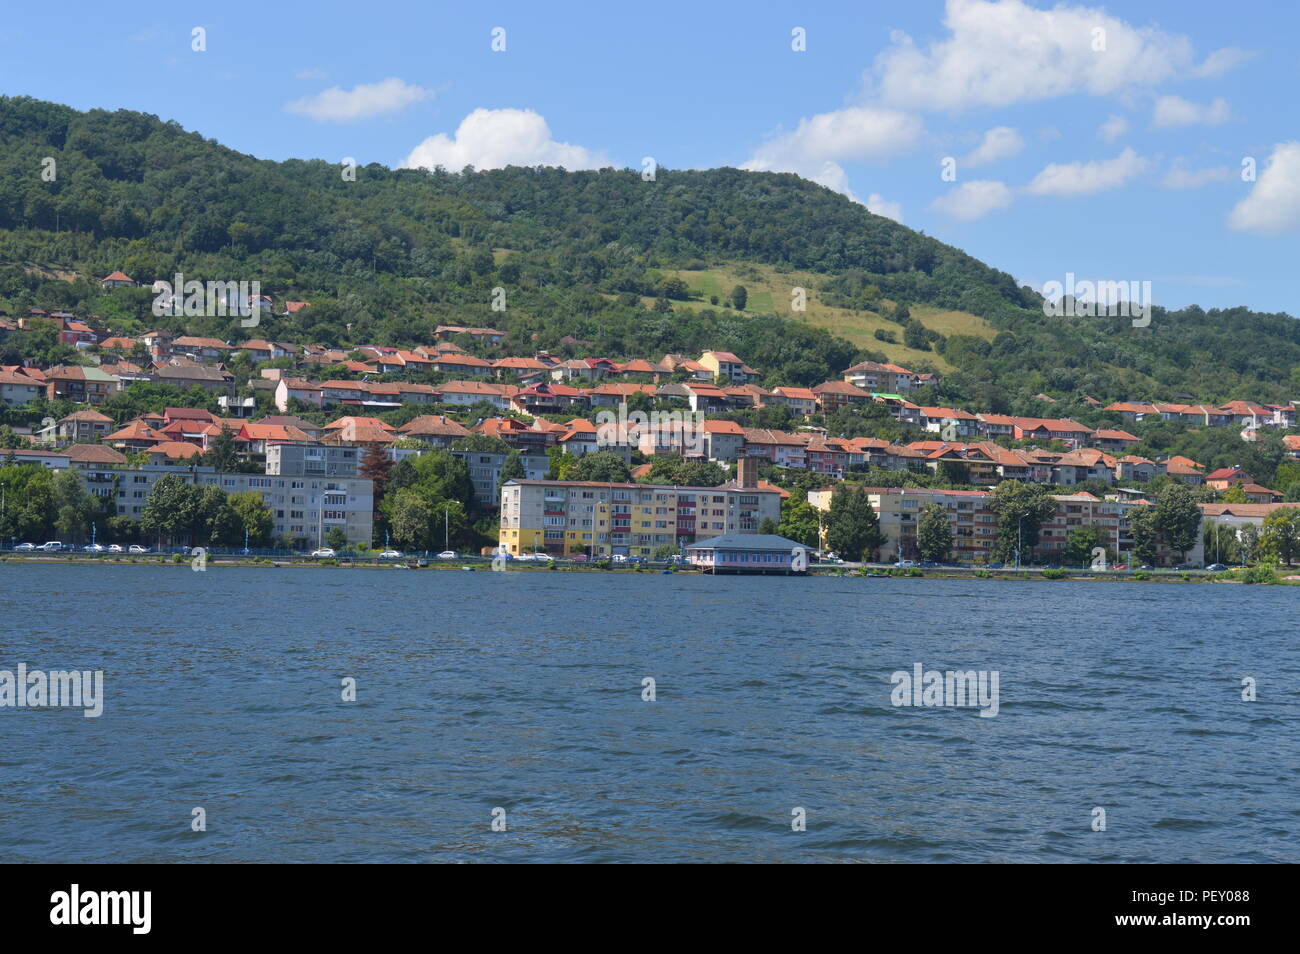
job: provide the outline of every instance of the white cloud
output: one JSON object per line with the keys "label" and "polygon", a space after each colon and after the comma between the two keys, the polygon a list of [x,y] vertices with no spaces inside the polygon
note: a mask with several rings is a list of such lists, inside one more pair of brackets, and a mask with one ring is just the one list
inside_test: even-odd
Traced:
{"label": "white cloud", "polygon": [[1053,163],[1044,168],[1023,190],[1030,194],[1050,196],[1075,196],[1091,194],[1118,187],[1147,169],[1148,161],[1135,153],[1131,148],[1127,148],[1115,159],[1059,164]]}
{"label": "white cloud", "polygon": [[1153,125],[1157,128],[1168,128],[1194,124],[1217,125],[1226,122],[1230,117],[1229,107],[1225,99],[1221,97],[1204,106],[1173,95],[1161,96],[1156,102],[1153,114]]}
{"label": "white cloud", "polygon": [[509,165],[530,166],[559,166],[570,170],[603,168],[612,164],[604,155],[573,144],[555,141],[544,118],[532,109],[479,109],[473,111],[462,120],[453,136],[440,133],[427,138],[413,149],[401,165],[406,168],[433,168],[441,166],[451,171],[458,171],[468,164],[480,169],[502,168]]}
{"label": "white cloud", "polygon": [[1234,207],[1228,218],[1228,224],[1232,229],[1272,234],[1279,234],[1300,228],[1300,142],[1291,141],[1277,145],[1250,193]]}
{"label": "white cloud", "polygon": [[1124,117],[1111,114],[1099,129],[1099,136],[1107,142],[1111,142],[1128,132],[1130,125],[1128,120]]}
{"label": "white cloud", "polygon": [[398,78],[391,77],[378,83],[360,84],[349,90],[338,87],[332,87],[312,96],[303,97],[285,105],[286,111],[308,117],[318,121],[349,122],[397,112],[416,102],[426,99],[433,95],[431,90],[409,84]]}
{"label": "white cloud", "polygon": [[[1217,51],[1198,67],[1189,38],[1146,27],[1135,27],[1096,8],[1059,3],[1050,10],[1035,9],[1021,0],[947,0],[944,22],[948,35],[922,49],[906,34],[894,33],[892,47],[878,56],[867,83],[888,103],[902,107],[952,110],[973,106],[1004,106],[1078,93],[1103,96],[1151,86],[1180,75],[1195,75],[1197,70],[1223,70],[1240,61],[1240,52]],[[1105,50],[1094,50],[1096,29],[1104,30]]]}
{"label": "white cloud", "polygon": [[884,199],[879,193],[871,193],[865,203],[868,210],[873,213],[890,219],[902,224],[903,218],[901,203]]}
{"label": "white cloud", "polygon": [[1256,52],[1233,47],[1225,47],[1211,53],[1193,72],[1197,77],[1213,77],[1226,72],[1256,57]]}
{"label": "white cloud", "polygon": [[990,180],[977,180],[964,183],[936,199],[932,204],[933,208],[959,221],[973,221],[993,211],[1004,208],[1010,205],[1014,197],[1013,191],[1002,182]]}
{"label": "white cloud", "polygon": [[1165,188],[1174,189],[1188,189],[1199,188],[1210,183],[1232,180],[1234,174],[1232,169],[1227,166],[1210,167],[1201,169],[1187,169],[1182,160],[1177,160],[1159,183]]}
{"label": "white cloud", "polygon": [[1012,127],[1000,126],[988,130],[984,135],[981,142],[964,160],[964,164],[977,165],[992,162],[1015,156],[1023,150],[1025,143],[1019,132]]}
{"label": "white cloud", "polygon": [[850,107],[801,119],[795,131],[775,135],[759,146],[741,168],[752,171],[792,172],[856,199],[849,186],[847,175],[839,162],[855,160],[883,160],[914,147],[922,133],[922,123],[915,117],[899,111],[870,107]]}

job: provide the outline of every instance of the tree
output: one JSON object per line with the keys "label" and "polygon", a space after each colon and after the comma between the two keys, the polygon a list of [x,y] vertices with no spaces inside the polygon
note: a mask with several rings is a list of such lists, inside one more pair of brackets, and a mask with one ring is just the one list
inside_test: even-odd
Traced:
{"label": "tree", "polygon": [[202,545],[232,547],[242,544],[244,527],[239,515],[230,505],[225,490],[216,486],[205,486],[198,492],[198,510],[191,540]]}
{"label": "tree", "polygon": [[1000,561],[1007,562],[1014,558],[1018,549],[1022,552],[1033,549],[1037,545],[1042,524],[1055,514],[1056,504],[1043,486],[1026,484],[1016,480],[1005,480],[995,488],[988,506],[999,519],[993,551]]}
{"label": "tree", "polygon": [[1259,560],[1261,547],[1259,527],[1252,523],[1248,523],[1241,527],[1239,534],[1240,546],[1240,557],[1243,564],[1252,564]]}
{"label": "tree", "polygon": [[342,528],[335,526],[328,531],[325,536],[325,545],[336,550],[341,550],[346,548],[347,544],[346,534]]}
{"label": "tree", "polygon": [[39,542],[53,538],[57,509],[54,492],[54,472],[44,466],[8,463],[0,467],[0,485],[3,489],[4,507],[0,515],[0,542],[26,541]]}
{"label": "tree", "polygon": [[727,471],[721,464],[708,460],[694,458],[687,460],[676,454],[656,454],[650,458],[650,469],[644,480],[651,483],[681,486],[714,487],[726,482],[729,478]]}
{"label": "tree", "polygon": [[1241,504],[1248,503],[1249,499],[1242,484],[1233,484],[1221,493],[1220,498],[1220,502],[1227,503],[1237,503]]}
{"label": "tree", "polygon": [[208,449],[202,456],[202,465],[213,467],[218,473],[227,472],[238,472],[240,468],[239,450],[235,442],[235,435],[232,429],[222,426],[217,434],[212,439]]}
{"label": "tree", "polygon": [[394,543],[408,550],[429,550],[432,537],[432,512],[429,505],[419,492],[409,488],[398,491],[394,498],[391,510],[390,529]]}
{"label": "tree", "polygon": [[273,542],[274,528],[273,515],[260,494],[254,491],[245,491],[228,495],[228,504],[240,522],[241,544],[243,532],[247,532],[248,547],[253,548],[262,548],[271,546]]}
{"label": "tree", "polygon": [[1160,491],[1154,509],[1155,525],[1168,548],[1179,554],[1179,563],[1183,560],[1187,551],[1193,548],[1199,536],[1202,514],[1191,491],[1182,483],[1169,483]]}
{"label": "tree", "polygon": [[1240,542],[1235,528],[1215,522],[1206,522],[1203,541],[1205,560],[1209,562],[1233,564],[1241,562],[1240,549]]}
{"label": "tree", "polygon": [[746,287],[738,284],[733,289],[731,293],[731,299],[736,309],[741,311],[745,310],[748,298],[748,293]]}
{"label": "tree", "polygon": [[921,323],[914,320],[908,320],[903,326],[903,340],[906,347],[926,351],[930,350],[930,343],[924,327]]}
{"label": "tree", "polygon": [[69,469],[58,473],[54,478],[53,487],[55,514],[55,534],[63,541],[76,543],[88,537],[92,518],[97,510],[96,501],[86,491],[77,475]]}
{"label": "tree", "polygon": [[613,482],[630,482],[630,468],[621,456],[612,452],[598,451],[579,458],[569,469],[566,479],[584,481]]}
{"label": "tree", "polygon": [[918,522],[916,534],[918,550],[923,560],[938,562],[947,562],[953,546],[953,531],[945,508],[936,503],[931,503],[924,508]]}
{"label": "tree", "polygon": [[841,482],[833,491],[827,522],[826,538],[828,547],[843,559],[851,561],[868,560],[884,541],[877,516],[864,489]]}
{"label": "tree", "polygon": [[525,478],[526,474],[519,450],[511,449],[507,454],[500,471],[498,482],[498,490],[509,480],[516,480]]}
{"label": "tree", "polygon": [[1267,515],[1263,522],[1262,531],[1258,537],[1262,550],[1284,565],[1290,565],[1294,556],[1300,553],[1300,508],[1278,508]]}
{"label": "tree", "polygon": [[806,490],[796,488],[781,505],[781,519],[776,532],[783,537],[808,546],[817,547],[820,542],[819,535],[820,525],[819,512],[808,502]]}
{"label": "tree", "polygon": [[953,460],[940,460],[937,469],[937,475],[941,482],[960,486],[969,485],[970,481],[970,475],[969,466],[961,461]]}
{"label": "tree", "polygon": [[1075,528],[1068,533],[1065,547],[1062,554],[1063,561],[1070,566],[1091,566],[1094,550],[1099,547],[1105,548],[1109,559],[1113,557],[1113,552],[1106,547],[1101,529],[1090,525]]}
{"label": "tree", "polygon": [[381,540],[384,529],[384,512],[382,508],[386,487],[394,462],[382,445],[375,443],[367,444],[359,464],[358,473],[360,477],[372,480],[372,496],[373,542]]}
{"label": "tree", "polygon": [[142,532],[148,536],[172,541],[181,540],[188,543],[199,512],[197,489],[175,474],[166,474],[155,483],[142,511],[140,520]]}
{"label": "tree", "polygon": [[1134,541],[1134,554],[1140,564],[1153,566],[1158,563],[1158,547],[1160,536],[1154,508],[1149,506],[1133,507],[1129,517],[1130,532]]}
{"label": "tree", "polygon": [[0,448],[7,449],[13,448],[24,449],[31,446],[31,441],[27,438],[18,434],[8,425],[0,425]]}

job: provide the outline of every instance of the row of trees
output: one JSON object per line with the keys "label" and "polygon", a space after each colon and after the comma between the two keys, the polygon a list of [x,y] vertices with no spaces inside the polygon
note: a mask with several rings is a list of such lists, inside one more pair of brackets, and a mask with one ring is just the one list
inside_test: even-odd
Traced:
{"label": "row of trees", "polygon": [[139,528],[145,539],[187,546],[238,547],[247,540],[249,548],[265,548],[284,541],[275,541],[273,517],[260,494],[253,491],[229,493],[217,486],[196,486],[173,474],[167,474],[156,482],[141,514]]}
{"label": "row of trees", "polygon": [[1279,564],[1287,566],[1300,557],[1300,508],[1280,508],[1268,514],[1261,525],[1246,523],[1239,528],[1215,523],[1206,525],[1203,538],[1206,560],[1226,564]]}
{"label": "row of trees", "polygon": [[56,472],[46,468],[9,461],[0,467],[0,539],[9,544],[16,542],[42,542],[56,539],[68,543],[80,543],[89,539],[94,527],[107,542],[117,542],[116,537],[134,524],[129,520],[123,525],[116,517],[113,498],[101,498],[88,493],[76,475],[69,471]]}
{"label": "row of trees", "polygon": [[[762,532],[773,532],[809,546],[818,546],[823,529],[827,547],[849,561],[873,560],[886,539],[864,486],[841,482],[832,493],[829,510],[821,515],[808,501],[806,488],[796,488],[782,505],[780,524],[763,526]],[[1183,556],[1195,545],[1202,518],[1194,494],[1182,484],[1167,484],[1153,506],[1132,508],[1129,519],[1139,561],[1156,564],[1161,547]],[[1043,525],[1054,517],[1058,506],[1046,487],[1009,480],[997,485],[988,504],[997,519],[991,555],[1006,563],[1037,548]],[[954,536],[949,514],[943,506],[933,502],[920,510],[916,526],[916,545],[919,556],[926,561],[947,562],[952,556]],[[1300,552],[1300,510],[1276,511],[1266,522],[1264,534],[1271,548],[1284,562]],[[1110,537],[1097,526],[1082,526],[1070,531],[1061,558],[1071,565],[1088,565],[1096,548],[1103,547],[1112,563],[1116,555]]]}
{"label": "row of trees", "polygon": [[56,471],[33,465],[10,463],[0,466],[0,536],[6,543],[54,540],[80,545],[94,539],[101,543],[164,542],[175,544],[231,547],[243,545],[246,531],[251,548],[274,546],[272,515],[259,494],[251,491],[231,494],[216,486],[195,487],[177,475],[168,474],[156,482],[138,521],[116,513],[118,481],[105,482],[103,495],[89,493],[79,476],[71,470]]}

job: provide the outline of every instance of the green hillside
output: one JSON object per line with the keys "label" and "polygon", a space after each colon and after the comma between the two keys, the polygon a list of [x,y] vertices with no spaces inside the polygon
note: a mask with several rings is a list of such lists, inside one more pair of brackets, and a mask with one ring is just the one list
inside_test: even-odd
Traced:
{"label": "green hillside", "polygon": [[[735,351],[768,375],[767,384],[814,384],[867,356],[945,372],[937,398],[984,409],[1035,413],[1043,390],[1070,406],[1077,397],[1288,400],[1300,389],[1300,326],[1289,316],[1229,311],[1156,311],[1149,328],[1133,328],[1126,318],[1048,319],[1036,294],[978,260],[796,176],[734,170],[660,171],[652,183],[630,170],[571,172],[543,167],[426,172],[365,166],[348,182],[338,166],[316,160],[272,162],[241,154],[156,117],[132,112],[82,111],[24,98],[0,98],[0,309],[16,315],[33,306],[102,316],[115,333],[133,334],[155,326],[230,339],[247,337],[234,319],[153,317],[143,288],[103,293],[94,280],[119,268],[138,280],[168,277],[258,281],[275,299],[309,300],[312,308],[264,322],[258,334],[296,343],[403,345],[428,342],[440,323],[492,325],[506,330],[509,352],[568,351],[566,336],[593,343],[580,352],[645,357],[715,348]],[[494,313],[489,304],[493,287],[506,289],[507,310]],[[791,289],[807,289],[807,311],[791,312]],[[736,284],[749,292],[743,311],[729,305]],[[10,341],[0,361],[21,358]],[[41,176],[53,159],[54,181]]]}

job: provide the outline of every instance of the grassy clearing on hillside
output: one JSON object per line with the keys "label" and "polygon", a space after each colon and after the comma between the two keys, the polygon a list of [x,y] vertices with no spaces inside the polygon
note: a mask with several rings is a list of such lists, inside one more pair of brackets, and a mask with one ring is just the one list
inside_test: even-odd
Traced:
{"label": "grassy clearing on hillside", "polygon": [[[694,310],[715,307],[720,308],[736,284],[744,285],[750,294],[745,313],[770,313],[806,322],[850,341],[855,345],[884,353],[890,361],[905,365],[926,360],[942,370],[951,370],[951,366],[939,355],[906,347],[901,343],[902,333],[899,325],[872,311],[857,311],[827,306],[821,302],[817,290],[825,278],[820,274],[797,271],[783,271],[769,265],[723,264],[707,270],[678,270],[665,272],[665,277],[680,278],[693,292],[702,296],[699,300],[672,303],[675,309]],[[927,327],[944,334],[969,334],[991,339],[996,332],[986,321],[972,314],[917,305],[909,307],[913,317]],[[806,310],[800,314],[792,311],[792,289],[803,287],[807,291]],[[900,343],[893,344],[875,339],[874,332],[879,329],[892,332]],[[709,300],[715,294],[720,304],[714,307]]]}
{"label": "grassy clearing on hillside", "polygon": [[998,331],[980,317],[965,312],[940,309],[925,305],[918,304],[909,307],[910,313],[926,327],[947,336],[958,334],[981,337],[991,341]]}

